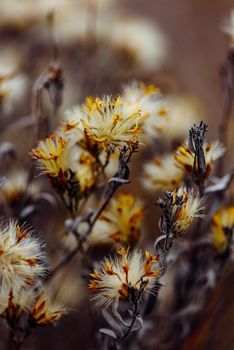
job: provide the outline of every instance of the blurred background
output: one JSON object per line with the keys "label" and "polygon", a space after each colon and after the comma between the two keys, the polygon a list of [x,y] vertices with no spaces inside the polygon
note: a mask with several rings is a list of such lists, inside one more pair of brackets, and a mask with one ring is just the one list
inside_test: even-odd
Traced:
{"label": "blurred background", "polygon": [[[133,80],[140,80],[158,85],[164,95],[177,99],[180,117],[172,128],[175,133],[175,144],[186,136],[187,125],[183,112],[189,108],[191,112],[188,123],[204,120],[209,124],[209,139],[218,137],[218,128],[222,109],[223,97],[219,76],[220,69],[226,58],[229,40],[221,30],[222,23],[234,6],[234,2],[230,0],[104,0],[0,0],[0,77],[9,74],[9,87],[0,92],[0,129],[1,141],[8,141],[17,145],[18,157],[14,164],[21,166],[30,166],[31,162],[27,154],[34,141],[32,110],[33,86],[38,77],[48,75],[48,68],[52,62],[59,61],[63,72],[64,82],[63,104],[55,117],[54,124],[63,116],[65,110],[81,102],[89,95],[118,94],[123,84]],[[48,327],[35,331],[33,336],[28,339],[23,349],[95,349],[95,333],[97,325],[92,329],[90,319],[96,317],[98,323],[102,322],[87,309],[87,292],[76,274],[76,262],[73,261],[67,272],[58,278],[56,293],[66,294],[69,301],[69,312],[56,327]],[[232,331],[232,325],[234,321],[234,305],[233,300],[234,286],[232,282],[234,275],[233,264],[228,265],[216,286],[203,317],[198,323],[191,335],[180,348],[184,350],[198,349],[229,350],[234,349],[234,335]],[[142,157],[151,158],[154,150],[145,148],[133,165],[131,183],[125,191],[135,192],[145,203],[145,231],[149,240],[156,235],[158,217],[155,213],[154,202],[157,193],[150,195],[140,186],[142,173]],[[57,221],[59,214],[62,220],[66,215],[58,205],[58,209],[52,209],[48,216],[48,208],[42,206],[38,215],[33,222],[37,229],[45,233],[52,266],[57,257],[52,251],[57,244],[57,235],[60,228]],[[232,129],[230,128],[230,148],[228,152],[228,161],[232,159],[233,144]],[[1,324],[0,336],[4,337],[5,329]],[[47,216],[47,226],[39,219]],[[182,134],[175,131],[178,124]],[[178,101],[186,101],[181,107]],[[50,107],[45,106],[47,114]],[[155,349],[149,345],[146,349]]]}

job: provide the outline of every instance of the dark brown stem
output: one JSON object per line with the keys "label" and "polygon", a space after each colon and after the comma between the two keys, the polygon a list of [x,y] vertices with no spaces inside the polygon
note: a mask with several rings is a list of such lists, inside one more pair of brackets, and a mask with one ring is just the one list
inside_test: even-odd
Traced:
{"label": "dark brown stem", "polygon": [[204,181],[201,180],[198,185],[199,192],[199,196],[202,198],[204,195],[205,186],[204,185]]}
{"label": "dark brown stem", "polygon": [[121,338],[120,340],[122,341],[126,338],[127,338],[129,334],[130,334],[135,323],[139,312],[138,311],[138,302],[136,302],[134,306],[134,308],[131,324],[130,323],[129,327],[126,332]]}
{"label": "dark brown stem", "polygon": [[115,193],[118,187],[116,186],[112,188],[106,196],[103,203],[102,204],[96,212],[93,217],[90,224],[85,236],[88,236],[91,232],[94,225],[98,219],[99,217],[106,208],[109,203],[111,199]]}
{"label": "dark brown stem", "polygon": [[[104,201],[93,216],[93,217],[90,221],[89,226],[84,236],[86,238],[89,236],[92,230],[94,225],[98,219],[99,217],[105,209],[116,191],[119,186],[119,183],[117,187],[117,185],[110,188],[110,185],[108,185],[109,190],[106,196],[105,197]],[[75,249],[70,252],[65,256],[64,257],[53,270],[50,276],[50,279],[62,268],[68,264],[74,257],[80,249],[83,242],[80,241],[80,242]]]}
{"label": "dark brown stem", "polygon": [[55,267],[52,271],[49,277],[49,280],[57,274],[57,272],[67,265],[74,257],[79,250],[80,249],[80,245],[76,245],[78,246],[66,255],[63,258]]}
{"label": "dark brown stem", "polygon": [[19,350],[21,347],[23,343],[24,339],[24,338],[20,341],[16,341],[15,336],[15,331],[11,329],[10,328],[8,339],[6,350]]}

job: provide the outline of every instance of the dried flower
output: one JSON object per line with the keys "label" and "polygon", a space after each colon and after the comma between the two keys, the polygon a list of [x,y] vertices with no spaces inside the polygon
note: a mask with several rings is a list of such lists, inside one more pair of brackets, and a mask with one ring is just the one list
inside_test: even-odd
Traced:
{"label": "dried flower", "polygon": [[0,229],[0,283],[1,287],[0,292],[0,299],[8,297],[10,292],[17,293],[22,288],[27,288],[35,283],[39,277],[41,277],[45,272],[45,266],[43,263],[45,256],[42,247],[41,241],[28,229],[21,227],[13,220],[8,223],[1,224]]}
{"label": "dried flower", "polygon": [[232,242],[233,237],[234,223],[234,207],[228,207],[226,208],[221,208],[217,210],[212,219],[211,226],[211,235],[213,243],[216,249],[219,253],[221,253],[225,252],[228,246],[228,243]]}
{"label": "dried flower", "polygon": [[90,274],[92,278],[90,281],[89,288],[96,293],[93,298],[99,306],[107,307],[113,305],[111,304],[117,305],[120,300],[131,301],[136,293],[143,290],[154,293],[154,283],[160,272],[158,264],[158,260],[156,256],[152,256],[147,250],[144,257],[141,251],[135,251],[131,254],[129,253],[129,249],[119,248],[118,255],[114,260],[111,258],[105,258],[100,264],[99,269],[94,269],[94,273]]}
{"label": "dried flower", "polygon": [[[154,70],[161,66],[165,61],[168,49],[168,44],[166,39],[159,27],[147,20],[134,16],[130,16],[122,15],[115,3],[119,2],[115,0],[110,1],[104,0],[98,0],[98,10],[95,17],[95,29],[87,31],[88,21],[89,16],[92,11],[92,2],[82,1],[70,2],[65,4],[60,0],[59,4],[53,5],[58,7],[57,15],[58,19],[55,23],[55,30],[61,43],[74,43],[82,45],[82,43],[92,43],[93,36],[97,37],[102,50],[108,50],[108,52],[113,52],[119,55],[123,53],[127,56],[132,64],[130,68],[139,70],[148,71]],[[105,61],[110,55],[103,55]],[[30,13],[32,18],[32,9]],[[116,63],[108,61],[110,63]]]}
{"label": "dried flower", "polygon": [[[197,158],[195,163],[195,155],[191,150],[189,147],[187,142],[186,142],[181,146],[179,146],[176,152],[175,158],[178,166],[180,168],[191,175],[193,174],[196,175],[194,176],[199,175],[198,162]],[[216,141],[212,143],[204,143],[204,148],[203,146],[205,161],[205,166],[204,177],[207,178],[213,168],[214,164],[214,162],[224,154],[225,150],[223,146],[219,141]]]}
{"label": "dried flower", "polygon": [[30,319],[33,324],[43,326],[57,322],[65,312],[65,308],[58,303],[53,300],[51,293],[51,291],[44,289],[43,288],[36,300],[30,314]]}
{"label": "dried flower", "polygon": [[0,303],[0,312],[1,316],[6,317],[8,321],[16,319],[19,319],[25,310],[29,310],[32,305],[33,301],[34,291],[33,289],[29,289],[21,288],[18,292],[14,292],[10,291],[9,295],[6,295],[5,300],[1,298]]}
{"label": "dried flower", "polygon": [[76,212],[79,204],[79,200],[81,196],[80,189],[80,185],[76,175],[71,168],[71,161],[72,159],[70,146],[68,141],[59,136],[52,134],[51,136],[39,142],[38,146],[30,151],[30,154],[32,158],[37,160],[42,173],[46,173],[50,178],[52,185],[62,200],[65,206],[70,212],[73,216]]}
{"label": "dried flower", "polygon": [[28,197],[32,197],[37,194],[40,190],[40,186],[34,182],[30,184],[28,184],[28,174],[25,170],[20,170],[16,171],[9,174],[0,189],[0,193],[2,193],[7,202],[11,205],[19,202],[23,197],[25,195]]}
{"label": "dried flower", "polygon": [[67,44],[70,43],[74,45],[76,43],[80,44],[89,42],[95,34],[100,40],[100,46],[104,40],[106,44],[106,36],[109,35],[108,30],[110,31],[110,24],[114,20],[116,20],[116,16],[111,15],[116,13],[116,9],[114,3],[118,1],[114,0],[110,1],[106,0],[98,0],[98,9],[97,13],[95,17],[96,26],[97,30],[95,31],[93,27],[94,33],[91,30],[87,32],[87,27],[89,24],[89,20],[90,12],[92,12],[92,8],[96,6],[93,1],[88,1],[79,0],[74,2],[60,1],[61,2],[53,4],[53,8],[60,6],[59,11],[57,11],[57,15],[58,19],[55,23],[55,31],[59,37],[59,41],[63,44]]}
{"label": "dried flower", "polygon": [[10,7],[8,3],[2,3],[0,7],[1,13],[0,12],[1,20],[4,24],[13,25],[21,29],[26,27],[31,24],[42,19],[49,11],[53,9],[57,6],[60,10],[67,11],[68,5],[66,1],[62,0],[58,2],[55,0],[43,0],[39,2],[37,7],[37,11],[34,10],[34,7],[32,2],[26,0],[22,0],[20,4],[17,0],[13,0]]}
{"label": "dried flower", "polygon": [[160,158],[158,156],[144,166],[144,171],[145,175],[142,180],[144,185],[147,189],[155,191],[156,190],[171,190],[179,186],[183,180],[184,176],[183,170],[177,167],[173,154],[167,154]]}
{"label": "dried flower", "polygon": [[107,40],[109,39],[110,44],[118,50],[123,50],[131,55],[135,64],[136,68],[145,71],[149,71],[154,70],[161,66],[165,60],[168,49],[167,41],[164,35],[158,27],[150,22],[143,19],[124,16],[126,17],[118,17],[112,21],[108,27],[106,35],[105,34]]}
{"label": "dried flower", "polygon": [[134,198],[134,196],[120,193],[110,203],[106,210],[102,214],[99,218],[93,229],[93,231],[89,238],[91,243],[98,243],[107,242],[114,243],[129,244],[133,243],[137,241],[140,235],[140,230],[143,218],[143,210],[142,205],[140,201]]}
{"label": "dried flower", "polygon": [[77,211],[79,202],[82,197],[86,195],[95,183],[97,179],[101,165],[97,163],[97,160],[88,151],[84,150],[73,142],[66,140],[60,136],[53,134],[48,138],[39,142],[38,146],[31,151],[30,154],[33,158],[38,160],[39,166],[43,172],[48,174],[52,183],[52,184],[56,191],[60,196],[68,210],[73,214]]}
{"label": "dried flower", "polygon": [[70,144],[74,144],[83,139],[83,129],[81,124],[81,120],[84,116],[84,111],[81,106],[77,105],[75,106],[74,107],[70,109],[65,111],[65,116],[63,120],[61,122],[61,126],[59,130],[61,134],[62,137],[69,141]]}
{"label": "dried flower", "polygon": [[57,177],[63,181],[66,179],[69,168],[69,162],[68,164],[69,159],[68,154],[69,146],[69,142],[58,136],[53,134],[44,140],[39,141],[38,146],[30,151],[30,156],[34,159],[38,160],[39,168],[45,173],[52,177]]}
{"label": "dried flower", "polygon": [[202,199],[198,196],[194,196],[192,191],[187,190],[185,187],[180,187],[172,192],[165,192],[165,199],[159,198],[157,203],[163,211],[163,215],[161,216],[160,223],[161,231],[168,237],[171,233],[173,237],[178,237],[186,232],[192,223],[195,218],[204,216],[202,212],[203,212]]}
{"label": "dried flower", "polygon": [[172,218],[173,225],[172,223],[171,231],[175,237],[179,236],[186,232],[193,222],[194,218],[203,217],[203,210],[202,199],[199,198],[199,196],[194,196],[192,191],[187,190],[185,187],[180,187],[172,192]]}
{"label": "dried flower", "polygon": [[71,148],[70,153],[70,161],[72,170],[76,176],[77,180],[78,180],[81,194],[84,194],[92,188],[96,181],[99,173],[100,164],[98,164],[95,158],[88,152],[79,147],[75,146]]}
{"label": "dried flower", "polygon": [[0,67],[0,105],[2,108],[3,112],[7,114],[11,112],[15,104],[21,99],[25,92],[27,79],[24,75],[15,73],[13,68],[6,67],[2,67],[1,69]]}
{"label": "dried flower", "polygon": [[89,139],[92,142],[96,143],[100,149],[103,149],[109,151],[114,151],[115,149],[119,149],[126,145],[137,142],[137,135],[139,132],[139,125],[140,113],[137,109],[133,112],[127,113],[123,103],[119,97],[113,100],[108,96],[105,96],[102,100],[97,98],[87,100],[86,115],[81,121],[83,125],[85,134]]}
{"label": "dried flower", "polygon": [[167,123],[162,131],[163,137],[166,141],[170,142],[184,140],[188,133],[190,126],[197,122],[200,118],[205,117],[203,109],[199,100],[197,100],[194,96],[188,95],[173,95],[164,100],[168,108],[168,112]]}
{"label": "dried flower", "polygon": [[137,109],[141,111],[141,122],[143,125],[143,135],[145,135],[146,140],[157,137],[165,127],[166,122],[168,118],[168,111],[165,102],[161,96],[160,91],[156,86],[152,85],[145,85],[144,83],[136,82],[124,86],[122,95],[122,99],[126,105],[130,113]]}

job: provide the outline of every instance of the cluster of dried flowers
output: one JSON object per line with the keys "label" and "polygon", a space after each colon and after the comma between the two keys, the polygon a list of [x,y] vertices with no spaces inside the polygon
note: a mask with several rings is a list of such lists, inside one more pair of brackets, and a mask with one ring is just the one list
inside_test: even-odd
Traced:
{"label": "cluster of dried flowers", "polygon": [[[4,141],[0,145],[1,175],[0,199],[2,214],[5,218],[0,226],[0,315],[9,327],[9,347],[19,349],[35,327],[56,323],[68,311],[62,300],[53,295],[54,282],[61,271],[66,271],[71,260],[78,256],[78,268],[75,273],[75,278],[79,273],[83,288],[89,289],[91,299],[87,308],[97,305],[98,315],[102,313],[108,327],[97,329],[96,346],[101,349],[140,348],[143,337],[146,348],[150,347],[150,333],[158,319],[157,328],[160,334],[156,334],[153,344],[155,348],[164,342],[178,346],[188,337],[193,324],[202,311],[225,263],[232,259],[234,219],[234,207],[227,193],[232,181],[233,171],[225,173],[223,161],[227,146],[227,131],[231,111],[224,106],[225,113],[221,124],[220,141],[207,142],[208,125],[199,121],[193,103],[187,98],[164,96],[154,84],[149,85],[136,81],[123,85],[119,95],[88,96],[80,103],[62,112],[62,116],[56,124],[55,119],[62,104],[63,84],[62,69],[56,61],[50,65],[48,73],[39,77],[33,87],[32,115],[21,123],[15,122],[15,129],[33,125],[33,145],[28,152],[33,163],[28,166],[8,169],[7,158],[15,158],[17,151],[13,144]],[[146,63],[148,68],[157,55],[138,46],[140,39],[128,41],[127,33],[131,36],[135,23],[121,25],[121,31],[117,30],[114,15],[108,14],[113,22],[106,30],[102,20],[98,18],[100,37],[105,37],[113,54],[132,55],[131,59],[139,69]],[[160,196],[156,202],[161,214],[158,226],[150,237],[144,224],[145,206],[138,193],[115,192],[131,181],[133,172],[130,168],[134,158],[139,161],[143,175],[139,177],[144,188],[155,196]],[[27,79],[13,70],[0,73],[0,108],[6,115],[22,96]],[[55,205],[62,215],[55,215],[56,224],[52,223],[62,234],[52,237],[54,249],[46,248],[41,236],[30,228],[35,219],[45,222],[46,231],[50,215],[42,211],[43,207],[53,212]],[[172,268],[174,273],[169,290],[173,295],[174,305],[170,305],[171,318],[167,328],[160,328],[160,309],[155,307],[163,293],[163,278]],[[233,41],[233,14],[232,19],[224,28],[232,38],[224,78],[232,107],[234,84],[230,77],[234,78]],[[78,32],[75,26],[63,27],[56,28],[65,41],[84,40],[83,33]],[[0,8],[8,25],[15,19],[9,15],[6,1]],[[27,11],[21,3],[21,15],[27,28],[30,21]],[[66,2],[62,3],[65,18],[72,18],[72,12]],[[184,322],[189,323],[188,330],[181,333],[178,326]],[[40,5],[40,15],[44,10],[44,0]],[[46,249],[52,262],[49,268]],[[141,162],[151,154],[153,159]],[[42,176],[38,182],[35,172]],[[204,266],[200,266],[199,259],[204,260]],[[187,118],[182,126],[180,118]],[[88,9],[83,5],[81,13]],[[95,39],[91,35],[91,41],[93,46]],[[50,184],[42,181],[47,177]],[[186,269],[181,269],[181,263],[185,265]],[[146,327],[143,318],[149,322]],[[137,337],[130,336],[137,331]],[[50,99],[45,103],[45,95]],[[163,314],[164,321],[169,316]],[[181,285],[185,288],[173,288]],[[146,33],[151,28],[145,27]]]}

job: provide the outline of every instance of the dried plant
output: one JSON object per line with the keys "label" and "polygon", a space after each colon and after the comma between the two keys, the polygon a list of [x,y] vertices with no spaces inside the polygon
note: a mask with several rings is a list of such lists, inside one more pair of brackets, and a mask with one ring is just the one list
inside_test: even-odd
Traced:
{"label": "dried plant", "polygon": [[[181,349],[200,321],[223,271],[233,260],[234,207],[231,188],[234,170],[225,160],[229,150],[228,133],[231,122],[234,92],[234,12],[224,26],[224,30],[230,37],[227,59],[221,70],[221,80],[224,93],[224,102],[222,116],[218,130],[219,140],[209,141],[208,122],[200,121],[196,102],[160,90],[155,84],[135,80],[135,75],[147,81],[161,63],[167,51],[165,38],[147,22],[121,18],[117,3],[113,9],[105,0],[98,2],[102,10],[100,15],[96,1],[78,1],[79,5],[61,1],[59,13],[44,11],[48,4],[43,0],[38,6],[38,15],[22,1],[18,17],[10,16],[7,3],[0,5],[6,36],[11,26],[22,36],[29,32],[32,21],[38,24],[47,12],[47,37],[52,57],[45,70],[43,65],[22,69],[19,63],[9,69],[0,67],[0,105],[2,133],[6,131],[10,141],[3,139],[0,144],[0,206],[1,210],[0,235],[0,316],[9,340],[0,338],[0,347],[9,350],[31,348],[30,339],[37,338],[34,329],[58,323],[75,311],[77,304],[85,306],[84,323],[94,334],[86,343],[89,349]],[[31,101],[25,96],[31,76],[38,76],[33,85]],[[18,133],[25,141],[21,150],[11,133]],[[35,49],[45,50],[45,43],[35,35]],[[80,26],[75,26],[73,9],[80,10],[75,19],[80,18]],[[159,224],[149,225],[147,218],[155,216]],[[63,66],[63,53],[67,54],[70,67]],[[85,32],[82,19],[85,15],[90,18]],[[147,206],[142,198],[148,195],[151,204]],[[67,95],[66,88],[71,81],[72,88]],[[19,102],[28,108],[27,114],[22,106],[18,108]],[[37,54],[27,53],[33,56],[37,62]],[[78,320],[82,322],[78,306]],[[16,12],[19,5],[14,0]],[[60,40],[54,40],[58,33]],[[82,66],[85,77],[81,76]]]}

